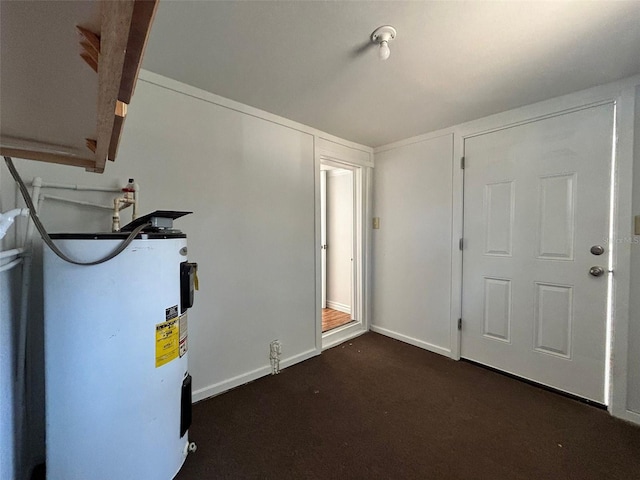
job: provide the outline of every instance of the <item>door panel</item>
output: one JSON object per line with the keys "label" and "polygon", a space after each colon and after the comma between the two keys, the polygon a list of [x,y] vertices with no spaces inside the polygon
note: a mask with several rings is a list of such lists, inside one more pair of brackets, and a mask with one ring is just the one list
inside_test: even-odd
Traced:
{"label": "door panel", "polygon": [[503,341],[510,342],[511,310],[511,280],[505,279],[490,278],[484,277],[485,287],[483,328],[482,332],[483,336]]}
{"label": "door panel", "polygon": [[485,255],[511,256],[512,248],[512,236],[514,204],[514,183],[510,181],[485,185],[484,200],[486,205],[484,222],[486,226],[485,233]]}
{"label": "door panel", "polygon": [[463,257],[463,327],[461,339],[461,356],[604,404],[604,388],[607,290],[607,274],[597,277],[588,274],[591,266],[602,266],[606,273],[608,254],[596,256],[589,251],[592,245],[607,245],[608,235],[612,140],[614,113],[612,103],[549,118],[465,139],[464,248]]}

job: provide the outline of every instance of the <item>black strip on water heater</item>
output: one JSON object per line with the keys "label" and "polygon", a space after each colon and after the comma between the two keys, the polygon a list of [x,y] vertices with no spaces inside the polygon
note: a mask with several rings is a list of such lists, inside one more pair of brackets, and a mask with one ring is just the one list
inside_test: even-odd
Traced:
{"label": "black strip on water heater", "polygon": [[192,420],[192,377],[188,374],[184,379],[182,384],[181,399],[180,434],[180,438],[182,438],[190,427]]}
{"label": "black strip on water heater", "polygon": [[194,299],[195,279],[197,268],[197,263],[189,262],[181,262],[180,267],[181,314],[183,313],[189,308],[193,306]]}

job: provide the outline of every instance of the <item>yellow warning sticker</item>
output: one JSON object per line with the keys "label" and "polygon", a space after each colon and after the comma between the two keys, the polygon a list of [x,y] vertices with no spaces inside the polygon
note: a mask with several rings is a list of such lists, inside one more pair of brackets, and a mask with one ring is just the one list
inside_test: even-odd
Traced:
{"label": "yellow warning sticker", "polygon": [[156,368],[166,364],[178,357],[179,353],[179,328],[178,317],[156,325],[156,360],[155,364]]}

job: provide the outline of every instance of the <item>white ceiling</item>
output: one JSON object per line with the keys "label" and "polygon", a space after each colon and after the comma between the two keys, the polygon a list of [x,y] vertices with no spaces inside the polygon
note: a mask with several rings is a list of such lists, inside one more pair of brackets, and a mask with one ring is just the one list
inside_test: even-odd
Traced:
{"label": "white ceiling", "polygon": [[[368,146],[377,146],[640,73],[640,2],[586,1],[519,2],[345,1],[172,1],[162,0],[151,33],[143,68]],[[371,31],[386,23],[394,26],[399,34],[391,44],[391,58],[380,62],[375,47],[369,45]]]}

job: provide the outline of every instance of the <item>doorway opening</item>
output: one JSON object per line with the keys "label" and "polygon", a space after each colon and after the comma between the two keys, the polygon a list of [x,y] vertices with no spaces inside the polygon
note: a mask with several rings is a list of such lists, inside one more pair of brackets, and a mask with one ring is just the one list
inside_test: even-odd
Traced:
{"label": "doorway opening", "polygon": [[321,208],[321,263],[322,277],[321,282],[322,334],[353,322],[356,318],[354,301],[355,283],[354,261],[355,257],[355,176],[353,170],[337,164],[322,162],[320,167],[321,171],[320,186]]}

